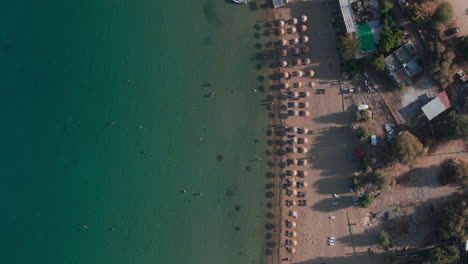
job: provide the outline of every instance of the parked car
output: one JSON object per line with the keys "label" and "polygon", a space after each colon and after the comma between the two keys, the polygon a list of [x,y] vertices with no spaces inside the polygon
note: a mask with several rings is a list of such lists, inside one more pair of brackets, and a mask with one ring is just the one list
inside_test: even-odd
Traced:
{"label": "parked car", "polygon": [[457,27],[453,28],[451,28],[447,30],[444,32],[445,36],[447,36],[448,37],[456,34],[461,30]]}

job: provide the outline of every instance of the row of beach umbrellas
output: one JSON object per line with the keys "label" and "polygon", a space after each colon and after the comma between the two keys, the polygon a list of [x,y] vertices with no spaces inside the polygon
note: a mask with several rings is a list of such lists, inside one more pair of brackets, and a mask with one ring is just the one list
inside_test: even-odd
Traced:
{"label": "row of beach umbrellas", "polygon": [[279,35],[285,35],[286,33],[290,34],[294,34],[295,33],[299,30],[301,32],[306,32],[308,28],[306,25],[301,25],[297,28],[294,26],[287,28],[286,29],[282,27],[276,29],[276,34]]}
{"label": "row of beach umbrellas", "polygon": [[279,42],[280,45],[283,46],[287,46],[289,44],[298,44],[300,42],[305,43],[309,42],[309,37],[307,36],[302,36],[300,39],[296,37],[289,40],[289,41],[285,39],[281,39]]}
{"label": "row of beach umbrellas", "polygon": [[281,76],[283,79],[287,79],[292,76],[297,77],[302,77],[306,75],[310,77],[314,77],[315,76],[315,72],[313,70],[309,70],[304,73],[304,71],[298,70],[299,71],[294,71],[291,73],[290,73],[286,71],[281,74]]}
{"label": "row of beach umbrellas", "polygon": [[287,21],[283,20],[284,19],[279,19],[276,23],[277,26],[280,27],[284,27],[287,23],[293,25],[299,24],[298,23],[299,21],[303,23],[306,23],[308,21],[308,17],[305,15],[303,15],[298,19],[294,17],[293,17]]}

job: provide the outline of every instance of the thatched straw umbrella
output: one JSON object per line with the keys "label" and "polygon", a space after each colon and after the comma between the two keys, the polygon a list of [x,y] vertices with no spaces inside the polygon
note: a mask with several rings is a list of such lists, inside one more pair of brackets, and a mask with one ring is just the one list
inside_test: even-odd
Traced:
{"label": "thatched straw umbrella", "polygon": [[282,85],[284,89],[288,89],[290,87],[290,83],[286,81],[286,83],[285,81]]}
{"label": "thatched straw umbrella", "polygon": [[300,55],[300,49],[298,48],[294,48],[293,50],[293,54],[297,56]]}
{"label": "thatched straw umbrella", "polygon": [[309,117],[310,116],[310,112],[309,111],[305,111],[305,113],[304,113],[306,117]]}
{"label": "thatched straw umbrella", "polygon": [[307,26],[305,25],[301,25],[299,29],[302,33],[303,32],[307,31]]}
{"label": "thatched straw umbrella", "polygon": [[282,74],[282,78],[287,79],[288,79],[290,75],[289,72],[283,72]]}
{"label": "thatched straw umbrella", "polygon": [[308,90],[305,94],[306,97],[309,97],[311,95],[309,91]]}
{"label": "thatched straw umbrella", "polygon": [[309,41],[309,37],[307,36],[303,36],[302,35],[301,40],[303,43],[307,43]]}
{"label": "thatched straw umbrella", "polygon": [[294,17],[290,19],[292,20],[289,21],[290,24],[295,25],[298,23],[298,19]]}
{"label": "thatched straw umbrella", "polygon": [[309,53],[310,52],[310,48],[308,46],[304,46],[306,47],[303,47],[302,51],[305,53]]}
{"label": "thatched straw umbrella", "polygon": [[292,176],[296,176],[297,174],[297,170],[292,170],[291,173]]}
{"label": "thatched straw umbrella", "polygon": [[288,45],[288,41],[285,39],[281,39],[279,43],[280,43],[281,47],[282,45],[283,47]]}
{"label": "thatched straw umbrella", "polygon": [[[306,143],[308,143],[308,138],[303,138],[303,142]],[[306,170],[305,172],[304,170],[303,175],[306,176],[307,174]]]}
{"label": "thatched straw umbrella", "polygon": [[297,232],[296,231],[292,231],[291,234],[292,237],[297,237]]}
{"label": "thatched straw umbrella", "polygon": [[300,82],[298,82],[293,85],[297,88],[302,88],[303,87],[303,83],[299,81]]}
{"label": "thatched straw umbrella", "polygon": [[293,97],[298,98],[299,97],[299,93],[298,92],[294,92],[293,95]]}
{"label": "thatched straw umbrella", "polygon": [[293,240],[292,239],[291,244],[295,246],[298,244],[297,241],[298,240]]}
{"label": "thatched straw umbrella", "polygon": [[299,77],[301,77],[305,74],[303,72],[299,70],[299,71],[296,72],[296,75]]}
{"label": "thatched straw umbrella", "polygon": [[304,187],[308,187],[308,183],[304,181],[303,184]]}
{"label": "thatched straw umbrella", "polygon": [[281,60],[280,62],[280,66],[283,67],[287,67],[288,66],[288,62],[285,60]]}
{"label": "thatched straw umbrella", "polygon": [[286,129],[289,133],[290,132],[296,133],[297,132],[297,128],[295,127],[290,127]]}
{"label": "thatched straw umbrella", "polygon": [[297,38],[292,38],[294,39],[290,39],[290,44],[298,44],[299,43],[299,39]]}
{"label": "thatched straw umbrella", "polygon": [[303,23],[307,22],[308,19],[306,15],[302,15],[300,18],[300,21]]}
{"label": "thatched straw umbrella", "polygon": [[294,26],[289,28],[288,27],[287,31],[289,34],[293,34],[297,32],[297,28]]}
{"label": "thatched straw umbrella", "polygon": [[304,108],[309,108],[309,103],[307,102],[304,103]]}
{"label": "thatched straw umbrella", "polygon": [[285,35],[286,33],[285,29],[283,28],[277,28],[276,30],[276,34],[279,35]]}
{"label": "thatched straw umbrella", "polygon": [[284,57],[288,55],[288,53],[287,49],[282,49],[280,53],[282,57],[283,56]]}
{"label": "thatched straw umbrella", "polygon": [[302,61],[299,57],[298,59],[297,57],[295,65],[299,66],[302,65]]}
{"label": "thatched straw umbrella", "polygon": [[295,221],[291,221],[290,227],[291,226],[293,228],[294,228],[298,225],[297,224]]}
{"label": "thatched straw umbrella", "polygon": [[309,70],[308,73],[309,77],[314,77],[315,76],[315,72],[313,70]]}
{"label": "thatched straw umbrella", "polygon": [[297,153],[298,151],[298,149],[294,147],[292,149],[292,153]]}
{"label": "thatched straw umbrella", "polygon": [[311,63],[311,59],[309,58],[305,58],[304,57],[303,62],[305,65],[310,65]]}
{"label": "thatched straw umbrella", "polygon": [[301,153],[307,153],[308,149],[304,147],[302,147],[297,150]]}
{"label": "thatched straw umbrella", "polygon": [[307,134],[309,130],[308,128],[303,128],[304,135],[305,134]]}
{"label": "thatched straw umbrella", "polygon": [[278,27],[282,27],[285,26],[285,21],[281,19],[279,20],[278,20],[276,24]]}

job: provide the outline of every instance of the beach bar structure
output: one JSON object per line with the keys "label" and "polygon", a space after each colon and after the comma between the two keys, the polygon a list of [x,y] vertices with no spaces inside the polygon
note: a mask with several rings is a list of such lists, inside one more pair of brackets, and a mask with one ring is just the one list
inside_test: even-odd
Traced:
{"label": "beach bar structure", "polygon": [[272,0],[273,6],[274,8],[283,7],[284,5],[284,4],[283,0]]}
{"label": "beach bar structure", "polygon": [[353,33],[357,31],[357,28],[351,4],[351,0],[339,0],[340,7],[347,33]]}

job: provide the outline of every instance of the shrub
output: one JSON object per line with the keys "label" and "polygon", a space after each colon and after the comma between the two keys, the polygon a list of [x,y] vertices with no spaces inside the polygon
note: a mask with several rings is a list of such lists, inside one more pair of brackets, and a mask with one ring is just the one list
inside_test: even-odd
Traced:
{"label": "shrub", "polygon": [[412,164],[420,157],[426,154],[426,150],[424,148],[423,144],[413,135],[409,131],[404,131],[397,137],[395,145],[395,149],[397,157],[402,163],[407,164]]}
{"label": "shrub", "polygon": [[375,172],[374,175],[375,179],[374,179],[379,189],[385,189],[391,184],[392,180],[392,179],[391,175],[380,172]]}
{"label": "shrub", "polygon": [[399,30],[396,23],[394,18],[390,15],[389,11],[393,6],[389,1],[385,1],[382,5],[380,12],[381,12],[382,21],[383,28],[381,33],[380,46],[385,52],[389,52],[391,50],[400,46],[401,44],[401,40],[405,34],[400,30]]}
{"label": "shrub", "polygon": [[370,161],[367,157],[362,159],[361,159],[360,163],[360,167],[361,171],[362,171],[368,174],[369,172],[370,174],[373,170],[371,166],[370,165]]}
{"label": "shrub", "polygon": [[450,246],[446,246],[434,248],[428,251],[425,256],[423,264],[457,264],[460,258],[460,254],[459,250],[456,246],[448,245]]}
{"label": "shrub", "polygon": [[368,110],[358,110],[355,115],[356,117],[356,121],[359,122],[366,122],[370,121],[370,115]]}
{"label": "shrub", "polygon": [[460,115],[457,115],[454,111],[450,111],[445,117],[445,123],[443,126],[443,132],[444,136],[451,137],[462,137],[462,136],[466,138],[468,135],[468,118],[464,116]]}
{"label": "shrub", "polygon": [[385,67],[385,65],[384,56],[382,55],[378,56],[373,56],[370,62],[373,68],[378,71],[384,71]]}
{"label": "shrub", "polygon": [[448,23],[452,18],[453,16],[453,9],[451,5],[447,2],[443,2],[441,3],[440,3],[436,10],[432,19],[433,26],[437,27],[437,26]]}
{"label": "shrub", "polygon": [[390,12],[390,11],[393,7],[393,6],[392,2],[388,1],[383,1],[383,2],[380,9],[381,14],[385,14]]}
{"label": "shrub", "polygon": [[407,88],[406,87],[405,83],[400,83],[398,86],[399,91],[403,91]]}
{"label": "shrub", "polygon": [[411,19],[416,22],[422,23],[427,22],[431,20],[437,8],[437,3],[433,1],[422,1],[418,2],[415,2],[410,5],[410,9]]}
{"label": "shrub", "polygon": [[361,143],[364,143],[369,142],[370,138],[372,134],[372,133],[368,128],[363,126],[359,126],[356,131],[356,135],[359,139]]}
{"label": "shrub", "polygon": [[466,200],[457,200],[453,205],[447,208],[445,215],[441,218],[441,222],[439,225],[439,230],[440,236],[443,240],[448,241],[455,241],[460,242],[468,240],[468,205]]}
{"label": "shrub", "polygon": [[431,43],[430,48],[433,52],[432,59],[432,73],[435,80],[445,89],[449,84],[453,82],[454,78],[453,78],[455,74],[458,69],[458,65],[452,62],[455,57],[455,53],[446,49],[446,48],[443,44],[439,42],[434,42],[436,43]]}
{"label": "shrub", "polygon": [[392,241],[390,235],[388,233],[384,231],[380,231],[378,235],[379,241],[382,246],[387,249],[393,247]]}
{"label": "shrub", "polygon": [[466,186],[468,185],[468,164],[462,160],[457,159],[453,158],[449,158],[449,159],[444,160],[441,165],[443,173],[447,182],[460,184]]}
{"label": "shrub", "polygon": [[340,48],[341,54],[344,60],[350,60],[355,58],[355,53],[359,50],[360,46],[360,42],[358,38],[357,38],[355,34],[347,34],[346,36],[342,36],[340,39]]}
{"label": "shrub", "polygon": [[360,206],[364,208],[367,208],[371,206],[374,200],[374,197],[367,194],[362,196],[361,196],[359,200]]}
{"label": "shrub", "polygon": [[345,67],[346,70],[349,74],[351,78],[356,78],[363,74],[364,63],[363,59],[354,59],[346,62]]}

